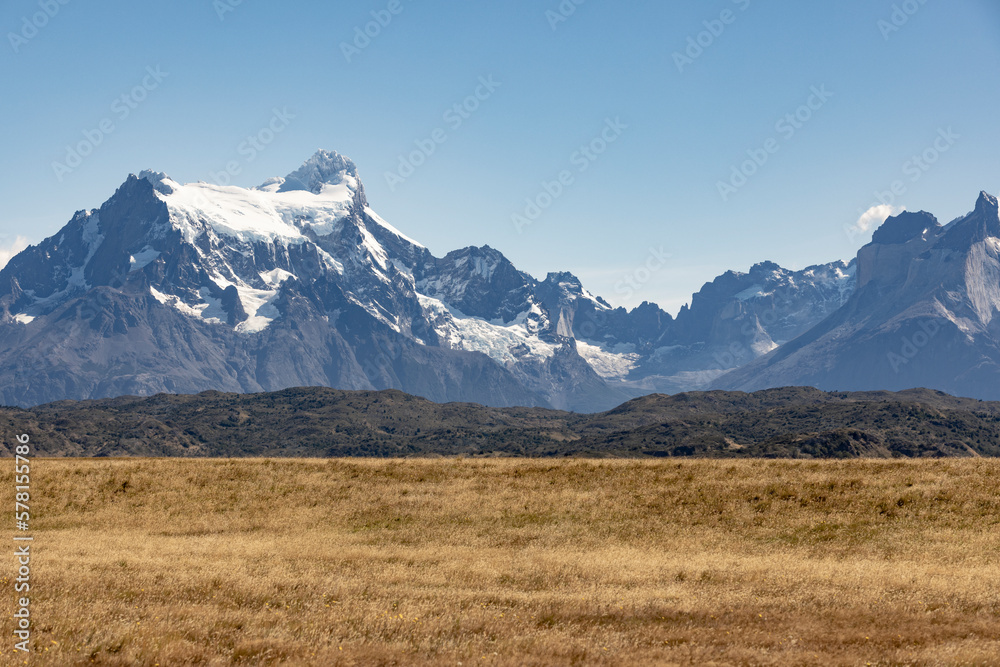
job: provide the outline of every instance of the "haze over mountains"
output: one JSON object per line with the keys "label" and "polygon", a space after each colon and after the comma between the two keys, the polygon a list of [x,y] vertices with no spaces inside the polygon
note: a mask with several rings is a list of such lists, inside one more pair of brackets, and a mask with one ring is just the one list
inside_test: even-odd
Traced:
{"label": "haze over mountains", "polygon": [[520,271],[495,249],[469,247],[438,257],[384,221],[369,207],[355,163],[333,152],[319,151],[296,171],[251,189],[197,183],[184,185],[151,170],[129,178],[100,209],[78,212],[60,232],[14,257],[0,273],[0,403],[30,406],[57,400],[204,391],[261,392],[308,385],[358,390],[398,389],[436,401],[470,401],[489,406],[524,405],[594,413],[651,392],[670,393],[713,386],[743,388],[809,383],[825,389],[875,389],[926,386],[980,398],[998,398],[998,322],[993,316],[1000,307],[1000,222],[995,199],[983,193],[972,214],[943,228],[928,214],[903,214],[887,221],[856,259],[791,271],[765,261],[745,273],[728,272],[706,285],[675,318],[651,303],[626,312],[589,293],[573,274],[552,272],[542,281]]}

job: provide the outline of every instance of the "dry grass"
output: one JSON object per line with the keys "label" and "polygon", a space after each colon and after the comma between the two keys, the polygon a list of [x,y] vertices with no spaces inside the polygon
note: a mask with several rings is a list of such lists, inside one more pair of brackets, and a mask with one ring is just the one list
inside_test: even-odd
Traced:
{"label": "dry grass", "polygon": [[[35,649],[32,664],[81,665],[269,664],[370,665],[921,664],[1000,664],[1000,462],[988,460],[802,462],[451,460],[388,461],[40,460],[33,465]],[[12,465],[4,465],[3,488],[13,490]],[[14,665],[8,638],[0,660]],[[0,634],[11,638],[11,620],[4,617]]]}

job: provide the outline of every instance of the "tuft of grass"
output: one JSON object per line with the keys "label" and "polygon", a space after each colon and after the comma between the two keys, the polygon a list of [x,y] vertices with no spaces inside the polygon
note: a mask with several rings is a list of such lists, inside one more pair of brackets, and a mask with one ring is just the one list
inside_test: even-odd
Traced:
{"label": "tuft of grass", "polygon": [[[906,461],[552,460],[471,459],[309,460],[44,459],[32,464],[32,663],[42,665],[405,665],[918,664],[991,664],[1000,652],[1000,461],[976,459]],[[11,639],[0,650],[0,664],[18,664]],[[0,476],[9,495],[14,486],[11,464]],[[12,558],[2,565],[11,600]],[[12,619],[3,615],[0,633],[12,638]]]}

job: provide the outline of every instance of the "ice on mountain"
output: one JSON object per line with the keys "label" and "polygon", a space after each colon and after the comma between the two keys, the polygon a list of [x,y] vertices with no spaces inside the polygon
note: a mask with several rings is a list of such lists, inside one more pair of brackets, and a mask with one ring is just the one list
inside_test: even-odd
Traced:
{"label": "ice on mountain", "polygon": [[161,253],[147,245],[139,252],[134,255],[130,256],[130,272],[143,269],[144,268],[159,257]]}
{"label": "ice on mountain", "polygon": [[519,348],[528,350],[529,354],[537,358],[549,358],[554,355],[557,346],[542,340],[527,325],[530,312],[523,313],[508,325],[499,325],[477,318],[468,316],[437,299],[417,293],[420,304],[435,325],[435,330],[446,344],[450,348],[483,353],[503,365],[516,363],[517,359],[514,354],[514,350]]}
{"label": "ice on mountain", "polygon": [[594,370],[597,374],[606,379],[624,380],[638,364],[641,358],[635,351],[634,345],[618,345],[610,349],[604,346],[580,340],[576,340],[577,352]]}
{"label": "ice on mountain", "polygon": [[278,287],[287,280],[297,278],[295,275],[283,269],[278,268],[271,271],[258,273],[262,280],[268,285],[274,287]]}
{"label": "ice on mountain", "polygon": [[216,324],[221,324],[223,320],[216,318],[208,318],[204,317],[204,312],[213,306],[217,307],[218,312],[222,312],[221,303],[213,299],[215,303],[207,302],[192,306],[183,301],[180,297],[163,293],[151,286],[149,291],[153,297],[162,304],[170,306],[176,309],[183,314],[192,317],[199,319],[204,319],[207,323]]}
{"label": "ice on mountain", "polygon": [[771,296],[773,292],[763,292],[763,286],[759,284],[756,284],[736,294],[735,298],[740,301],[747,301],[751,299],[760,298]]}

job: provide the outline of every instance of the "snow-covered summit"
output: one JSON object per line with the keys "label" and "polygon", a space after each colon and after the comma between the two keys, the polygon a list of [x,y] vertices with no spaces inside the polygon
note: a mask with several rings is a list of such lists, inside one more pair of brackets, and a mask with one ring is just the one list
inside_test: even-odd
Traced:
{"label": "snow-covered summit", "polygon": [[151,170],[144,170],[139,173],[138,178],[147,180],[155,189],[162,194],[167,195],[172,194],[173,190],[171,186],[166,183],[171,180],[165,173]]}
{"label": "snow-covered summit", "polygon": [[[283,178],[271,178],[258,187],[250,188],[201,182],[181,185],[162,172],[147,170],[138,175],[153,185],[159,199],[167,205],[171,226],[180,231],[187,242],[193,244],[203,234],[230,237],[246,243],[269,243],[298,244],[329,236],[339,230],[345,221],[351,220],[364,226],[365,222],[373,223],[376,236],[389,235],[401,243],[421,247],[368,209],[363,187],[355,163],[333,151],[319,150],[298,169]],[[370,242],[372,255],[385,255]]]}
{"label": "snow-covered summit", "polygon": [[289,192],[302,190],[318,195],[332,188],[338,188],[342,187],[353,192],[357,192],[360,185],[357,168],[354,162],[334,151],[329,151],[320,149],[299,168],[286,176],[278,189],[278,192]]}
{"label": "snow-covered summit", "polygon": [[338,223],[351,214],[355,190],[344,184],[337,186],[324,186],[321,194],[314,194],[302,190],[286,191],[273,191],[218,185],[202,182],[182,185],[165,176],[155,187],[160,199],[167,204],[173,226],[181,231],[190,243],[210,228],[216,233],[252,242],[273,242],[278,239],[300,243],[310,237],[310,233],[320,236],[331,234]]}

